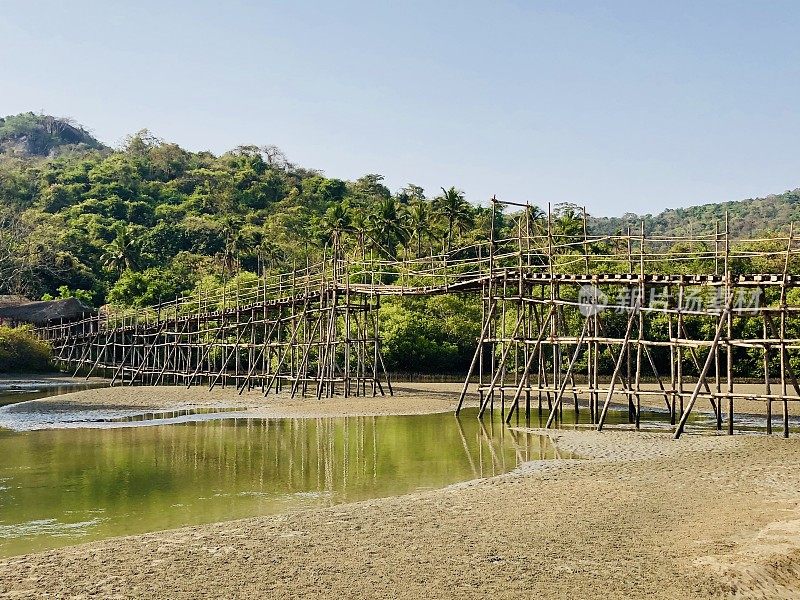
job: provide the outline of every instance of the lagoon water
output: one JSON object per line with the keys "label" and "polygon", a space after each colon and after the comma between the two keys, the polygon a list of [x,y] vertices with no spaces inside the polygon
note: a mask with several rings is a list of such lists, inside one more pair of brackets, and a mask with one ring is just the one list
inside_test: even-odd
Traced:
{"label": "lagoon water", "polygon": [[[12,390],[0,389],[0,557],[110,537],[303,509],[443,487],[460,481],[506,473],[525,461],[572,457],[555,449],[549,437],[508,428],[502,423],[499,411],[478,421],[475,409],[466,409],[458,419],[450,413],[408,416],[269,419],[255,417],[245,409],[192,409],[162,413],[130,408],[67,405],[56,402],[25,402],[75,389],[22,382]],[[643,430],[671,431],[666,411],[648,411],[643,417]],[[590,427],[586,408],[577,417],[567,408],[557,427]],[[737,430],[763,431],[763,417],[737,416]],[[704,412],[692,416],[692,427],[714,433],[713,418]],[[609,412],[609,425],[628,423],[627,412],[618,407]],[[546,416],[533,411],[530,426],[543,427]],[[800,425],[794,416],[791,427]]]}
{"label": "lagoon water", "polygon": [[87,382],[79,381],[74,383],[61,380],[35,379],[16,379],[5,377],[0,379],[0,407],[22,402],[95,387],[102,384],[95,382]]}
{"label": "lagoon water", "polygon": [[8,556],[116,536],[321,506],[442,487],[460,481],[508,472],[524,461],[554,458],[557,454],[548,437],[515,431],[503,426],[498,417],[480,422],[471,410],[458,419],[451,414],[303,419],[242,418],[220,414],[201,420],[145,426],[148,421],[134,420],[129,427],[57,428],[28,431],[0,430],[0,556]]}

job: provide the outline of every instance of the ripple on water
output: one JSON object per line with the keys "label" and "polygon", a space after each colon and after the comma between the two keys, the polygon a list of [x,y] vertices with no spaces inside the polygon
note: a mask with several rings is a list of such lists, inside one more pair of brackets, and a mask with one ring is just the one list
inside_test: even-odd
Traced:
{"label": "ripple on water", "polygon": [[80,537],[90,534],[89,530],[99,524],[102,520],[96,519],[72,523],[67,523],[61,522],[56,519],[41,519],[8,525],[4,525],[0,522],[0,539],[8,539],[29,536],[46,535],[56,537]]}
{"label": "ripple on water", "polygon": [[137,409],[121,409],[113,407],[65,406],[54,403],[38,402],[33,401],[0,407],[0,427],[16,431],[30,431],[46,429],[91,428],[115,428],[175,424],[225,418],[245,418],[253,416],[246,407],[202,407],[157,411]]}

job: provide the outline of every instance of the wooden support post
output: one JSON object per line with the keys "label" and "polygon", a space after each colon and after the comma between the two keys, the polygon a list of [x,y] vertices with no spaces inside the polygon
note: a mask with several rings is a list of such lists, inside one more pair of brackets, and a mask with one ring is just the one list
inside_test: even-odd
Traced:
{"label": "wooden support post", "polygon": [[616,382],[619,376],[623,360],[628,348],[632,327],[634,321],[640,308],[638,300],[632,309],[627,323],[626,330],[618,357],[604,404],[598,420],[597,428],[598,432],[602,430],[615,388]]}
{"label": "wooden support post", "polygon": [[682,414],[680,421],[675,432],[674,438],[678,439],[682,433],[690,415],[692,409],[702,387],[713,359],[714,354],[716,353],[723,330],[728,321],[728,318],[731,313],[733,298],[732,293],[727,300],[726,305],[720,316],[714,337],[708,355],[701,371],[697,382],[685,410]]}

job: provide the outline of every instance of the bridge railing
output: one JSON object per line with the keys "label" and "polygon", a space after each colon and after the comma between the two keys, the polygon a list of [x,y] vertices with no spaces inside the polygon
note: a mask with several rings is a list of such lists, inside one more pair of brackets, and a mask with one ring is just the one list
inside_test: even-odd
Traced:
{"label": "bridge railing", "polygon": [[[469,282],[474,282],[505,269],[514,269],[532,273],[638,273],[662,273],[678,271],[682,273],[708,273],[745,272],[749,269],[774,273],[797,268],[798,253],[792,234],[732,241],[727,228],[714,233],[688,236],[645,235],[643,231],[614,235],[591,235],[585,232],[565,234],[551,225],[543,229],[519,228],[515,235],[485,239],[452,250],[415,257],[411,251],[401,258],[387,258],[372,254],[368,256],[349,256],[340,248],[316,263],[288,272],[269,274],[250,280],[234,278],[213,289],[197,288],[179,297],[147,307],[105,307],[98,316],[76,322],[89,327],[120,327],[198,314],[221,313],[248,305],[273,302],[287,302],[334,288],[350,288],[378,293],[427,293],[452,289]],[[52,336],[56,324],[50,324],[47,335]]]}

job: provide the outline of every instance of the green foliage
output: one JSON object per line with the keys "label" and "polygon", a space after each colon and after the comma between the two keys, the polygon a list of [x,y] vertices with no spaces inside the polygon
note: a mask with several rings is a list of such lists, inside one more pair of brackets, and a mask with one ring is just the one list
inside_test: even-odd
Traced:
{"label": "green foliage", "polygon": [[481,328],[480,311],[480,301],[473,297],[446,295],[420,299],[390,299],[381,308],[380,317],[385,359],[389,370],[419,372],[460,372],[467,368]]}
{"label": "green foliage", "polygon": [[433,208],[447,221],[447,235],[446,240],[448,253],[452,248],[453,236],[455,232],[463,230],[474,225],[474,220],[473,209],[464,197],[464,193],[458,190],[454,186],[448,189],[442,188],[442,195],[434,199]]}
{"label": "green foliage", "polygon": [[645,224],[645,232],[649,235],[666,235],[713,234],[718,226],[719,231],[724,231],[726,211],[728,215],[731,234],[734,238],[752,238],[768,230],[787,230],[790,223],[800,221],[800,188],[766,197],[666,210],[656,215],[647,215],[626,214],[621,217],[611,217],[589,218],[589,225],[594,233],[611,235],[626,231],[629,226],[634,232],[638,232],[642,219]]}
{"label": "green foliage", "polygon": [[194,288],[204,268],[206,261],[205,257],[186,252],[182,252],[172,260],[170,269],[166,270],[153,267],[140,271],[126,269],[109,291],[108,300],[112,304],[124,306],[137,306],[142,307],[156,304],[170,300]]}
{"label": "green foliage", "polygon": [[[108,302],[142,306],[190,289],[206,275],[230,281],[239,271],[277,272],[332,256],[334,248],[349,256],[384,258],[423,257],[480,238],[482,209],[473,208],[456,188],[443,189],[444,196],[431,202],[421,187],[410,184],[393,196],[380,175],[370,173],[350,183],[293,165],[274,147],[241,146],[218,157],[206,152],[193,153],[163,141],[144,130],[128,138],[119,150],[108,151],[76,125],[39,115],[27,114],[0,120],[0,241],[8,250],[9,261],[0,266],[0,293],[20,293],[34,297],[60,298],[66,293],[79,294],[96,306]],[[38,150],[32,153],[17,153],[20,140],[30,141]],[[188,255],[199,257],[189,274],[180,262]],[[72,143],[71,152],[51,152]],[[382,278],[392,280],[395,276],[387,272]]]}
{"label": "green foliage", "polygon": [[[261,274],[283,272],[337,255],[376,260],[431,257],[463,247],[456,260],[477,258],[476,242],[514,238],[524,228],[543,234],[549,217],[536,207],[507,212],[471,204],[455,186],[441,187],[441,194],[431,200],[420,186],[409,184],[393,195],[379,174],[368,174],[354,181],[345,181],[291,164],[276,147],[241,146],[220,156],[184,150],[143,130],[128,138],[119,150],[108,150],[78,126],[67,121],[28,113],[0,120],[0,292],[46,298],[76,297],[92,305],[148,306],[188,292],[200,296],[225,287],[225,302]],[[393,370],[463,370],[469,362],[482,324],[477,300],[444,295],[426,300],[405,298],[387,301],[382,309],[387,361]],[[747,255],[731,261],[732,272],[782,272],[781,245],[773,232],[800,217],[800,190],[766,198],[668,211],[644,217],[647,234],[714,233],[714,223],[729,211],[734,237],[747,236],[771,228],[760,241],[746,245],[734,239],[733,248]],[[556,272],[582,270],[584,218],[580,206],[558,203],[549,216],[554,244],[564,244],[552,261]],[[710,260],[676,261],[670,255],[701,248],[665,242],[663,263],[647,267],[675,274],[715,270]],[[604,262],[603,255],[626,252],[617,240],[590,243],[594,271],[628,271],[628,264]],[[590,233],[612,234],[640,228],[636,214],[617,218],[588,218]],[[413,283],[414,276],[383,265],[375,281]],[[502,267],[517,264],[516,249],[510,248]],[[754,358],[742,352],[740,364],[752,367]],[[353,273],[350,281],[361,284],[369,276]],[[529,257],[534,262],[547,263],[533,248]],[[609,323],[609,328],[624,328],[624,321]],[[789,272],[800,270],[796,257]],[[659,366],[666,359],[656,350]],[[713,236],[704,248],[713,250]],[[505,251],[500,241],[495,254]]]}
{"label": "green foliage", "polygon": [[18,327],[14,328],[0,325],[0,373],[17,372],[40,372],[49,370],[52,351],[49,345],[37,338],[29,327]]}
{"label": "green foliage", "polygon": [[88,305],[91,305],[94,301],[94,295],[91,291],[79,289],[71,290],[66,284],[58,287],[58,293],[56,296],[47,293],[42,296],[42,301],[61,300],[75,298],[83,302]]}

